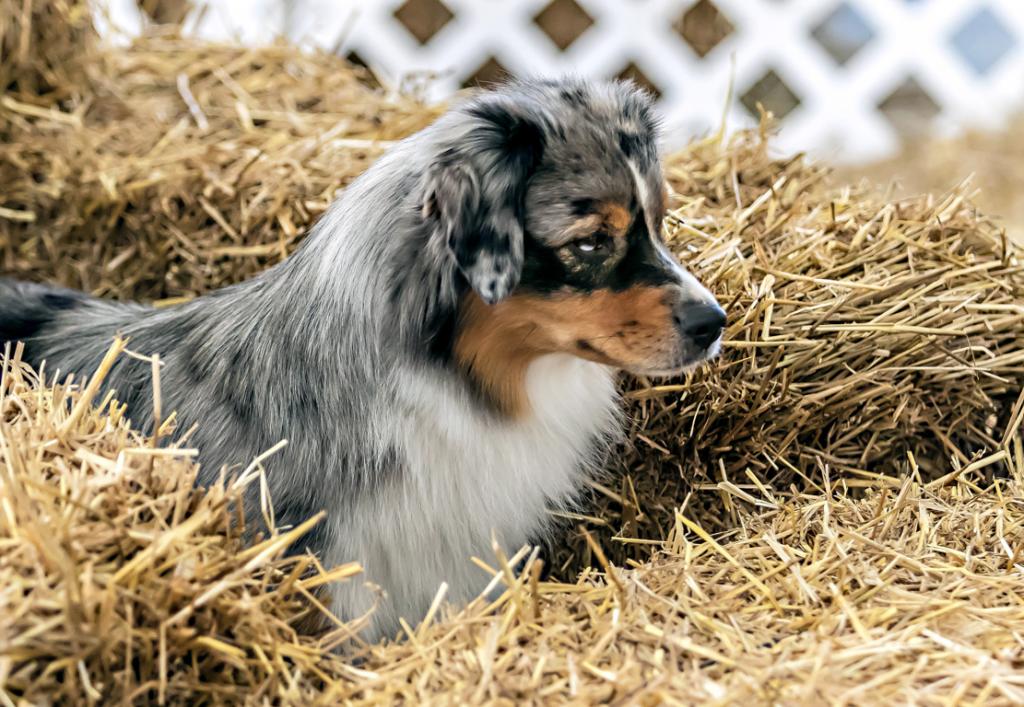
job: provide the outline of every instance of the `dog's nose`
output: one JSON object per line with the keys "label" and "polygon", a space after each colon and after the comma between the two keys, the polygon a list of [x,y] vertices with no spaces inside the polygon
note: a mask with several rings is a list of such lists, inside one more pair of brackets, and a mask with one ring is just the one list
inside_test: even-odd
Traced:
{"label": "dog's nose", "polygon": [[709,348],[719,338],[726,323],[726,314],[718,304],[690,303],[679,306],[675,315],[677,324],[681,332],[695,343],[702,350]]}

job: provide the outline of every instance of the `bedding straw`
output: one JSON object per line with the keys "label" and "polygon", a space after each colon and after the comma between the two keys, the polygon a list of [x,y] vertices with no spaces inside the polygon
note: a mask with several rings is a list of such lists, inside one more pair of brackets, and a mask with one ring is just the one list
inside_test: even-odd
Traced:
{"label": "bedding straw", "polygon": [[77,386],[43,386],[16,357],[3,365],[0,388],[0,700],[6,704],[217,703],[285,704],[390,703],[629,702],[913,704],[1017,704],[1024,696],[1024,648],[1017,630],[1024,618],[1024,508],[1021,502],[1024,447],[1015,433],[1002,452],[1009,478],[987,481],[982,462],[936,484],[922,483],[918,473],[871,488],[857,499],[824,474],[821,492],[731,488],[723,493],[738,505],[736,527],[716,539],[684,508],[672,514],[662,549],[650,561],[613,569],[614,582],[589,569],[572,583],[538,581],[531,562],[519,576],[492,560],[496,575],[514,578],[503,595],[491,604],[479,599],[461,612],[442,605],[433,620],[402,640],[360,649],[356,666],[323,649],[346,639],[354,624],[315,638],[295,630],[315,607],[315,591],[326,581],[360,581],[352,564],[325,571],[310,556],[281,557],[282,546],[303,527],[280,533],[247,550],[241,546],[238,508],[244,479],[196,491],[191,449],[177,446],[156,455],[150,440],[127,428],[117,403],[109,398],[66,425],[81,398]]}
{"label": "bedding straw", "polygon": [[[1021,418],[1024,413],[1023,291],[1020,256],[999,224],[977,210],[968,184],[936,196],[894,199],[869,184],[837,187],[826,168],[797,156],[772,155],[767,119],[759,131],[711,136],[664,160],[672,195],[664,236],[675,253],[726,305],[730,321],[721,358],[675,381],[623,380],[629,420],[624,437],[579,508],[565,516],[549,581],[534,560],[518,575],[510,568],[528,555],[480,558],[509,589],[501,600],[456,611],[437,600],[429,623],[381,646],[357,646],[347,660],[323,651],[357,627],[334,623],[328,633],[309,631],[324,581],[351,577],[355,567],[321,568],[310,556],[281,557],[288,528],[246,551],[236,526],[238,481],[196,491],[185,431],[173,429],[173,411],[162,410],[161,438],[180,441],[166,453],[126,427],[114,400],[77,403],[87,386],[42,386],[17,358],[4,365],[0,397],[0,702],[252,702],[615,702],[1013,704],[1024,700],[1021,624],[1024,593]],[[251,276],[287,256],[337,193],[393,142],[431,122],[443,108],[369,87],[365,74],[334,57],[278,46],[257,49],[204,44],[159,28],[127,49],[82,47],[84,79],[43,72],[50,50],[36,42],[29,62],[0,61],[9,88],[0,104],[0,272],[82,288],[97,294],[168,304]],[[32,3],[33,16],[64,4]]]}
{"label": "bedding straw", "polygon": [[0,91],[7,94],[4,98],[10,99],[12,93],[25,97],[32,96],[40,105],[81,98],[88,90],[88,68],[94,58],[96,39],[88,0],[47,0],[43,2],[20,0],[0,0]]}
{"label": "bedding straw", "polygon": [[836,177],[850,183],[864,178],[893,183],[893,194],[900,196],[913,194],[942,192],[954,187],[970,175],[970,181],[980,190],[976,202],[986,213],[1000,217],[1006,223],[1009,234],[1019,245],[1024,243],[1024,201],[1020,198],[1024,182],[1024,116],[1015,116],[998,130],[970,130],[957,137],[928,139],[911,142],[896,156],[876,163],[843,169]]}
{"label": "bedding straw", "polygon": [[[631,418],[627,440],[611,462],[616,474],[594,488],[591,531],[612,542],[607,549],[614,562],[646,557],[647,541],[665,538],[673,509],[688,498],[687,512],[705,518],[710,531],[726,530],[737,523],[737,506],[726,490],[739,487],[753,494],[761,483],[821,490],[824,469],[849,488],[889,483],[908,474],[911,453],[925,479],[944,474],[951,457],[963,466],[997,451],[1021,419],[1010,419],[1024,381],[1024,351],[1021,347],[1024,283],[1019,256],[1001,227],[973,208],[966,186],[941,195],[886,202],[869,187],[830,188],[827,170],[800,157],[772,159],[762,133],[741,133],[724,145],[709,138],[668,159],[667,173],[675,193],[667,227],[669,245],[727,306],[730,320],[721,358],[686,378],[670,382],[630,380],[624,384]],[[563,560],[571,570],[590,564],[582,538],[576,538]],[[986,466],[987,479],[1006,473],[1004,463]]]}
{"label": "bedding straw", "polygon": [[[360,572],[356,563],[325,570],[310,555],[284,556],[285,547],[309,528],[282,529],[248,547],[243,544],[242,492],[249,483],[260,483],[260,466],[202,490],[195,489],[195,450],[178,445],[161,448],[129,428],[116,399],[89,402],[105,372],[103,365],[84,388],[72,385],[44,386],[16,353],[0,369],[0,704],[90,704],[223,701],[234,695],[296,702],[331,689],[332,683],[345,682],[346,665],[323,650],[347,638],[356,624],[314,638],[298,631],[314,615],[326,619],[315,605],[318,588],[328,581],[346,581]],[[112,361],[124,347],[118,341],[107,356]]]}

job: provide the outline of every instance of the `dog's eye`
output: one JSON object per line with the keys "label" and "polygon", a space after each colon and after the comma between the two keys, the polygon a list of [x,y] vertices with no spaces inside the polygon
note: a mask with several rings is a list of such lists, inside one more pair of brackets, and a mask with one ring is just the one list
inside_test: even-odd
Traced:
{"label": "dog's eye", "polygon": [[600,235],[595,235],[575,240],[570,244],[573,249],[578,252],[584,254],[591,254],[602,251],[607,247],[607,237]]}

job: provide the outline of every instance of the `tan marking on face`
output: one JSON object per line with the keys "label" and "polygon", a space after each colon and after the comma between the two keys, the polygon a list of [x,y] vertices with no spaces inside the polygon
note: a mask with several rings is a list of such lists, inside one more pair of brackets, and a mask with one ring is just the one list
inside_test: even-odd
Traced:
{"label": "tan marking on face", "polygon": [[617,237],[621,237],[626,234],[632,221],[632,217],[630,211],[619,203],[613,202],[604,202],[599,206],[598,213],[600,213],[607,228],[610,234]]}
{"label": "tan marking on face", "polygon": [[602,232],[614,237],[620,238],[625,236],[632,222],[632,216],[629,210],[617,202],[607,201],[599,204],[595,212],[582,217],[575,220],[563,234],[567,241],[591,236],[597,233]]}
{"label": "tan marking on face", "polygon": [[637,287],[621,292],[601,290],[591,293],[558,293],[547,296],[516,294],[493,306],[487,306],[473,292],[464,299],[454,351],[456,360],[504,413],[522,416],[528,409],[525,388],[525,374],[530,363],[540,355],[561,352],[620,368],[645,369],[672,368],[679,344],[673,320],[670,297],[664,289],[652,287]]}

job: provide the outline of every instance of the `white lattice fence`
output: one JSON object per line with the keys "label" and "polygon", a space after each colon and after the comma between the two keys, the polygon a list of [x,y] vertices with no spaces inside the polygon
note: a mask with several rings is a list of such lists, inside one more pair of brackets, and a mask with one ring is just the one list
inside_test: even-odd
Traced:
{"label": "white lattice fence", "polygon": [[[438,75],[430,89],[436,98],[469,84],[511,74],[555,74],[569,72],[596,77],[630,75],[657,92],[672,142],[714,129],[720,123],[731,74],[735,76],[735,99],[729,109],[730,126],[751,124],[759,101],[782,118],[781,148],[819,151],[853,162],[891,154],[903,132],[920,133],[932,127],[947,133],[968,126],[995,127],[1024,104],[1024,2],[1013,0],[210,0],[208,9],[189,31],[211,38],[264,42],[282,34],[297,42],[329,49],[364,61],[385,85],[396,85],[427,73]],[[141,23],[132,0],[108,0],[114,21],[132,31]]]}

